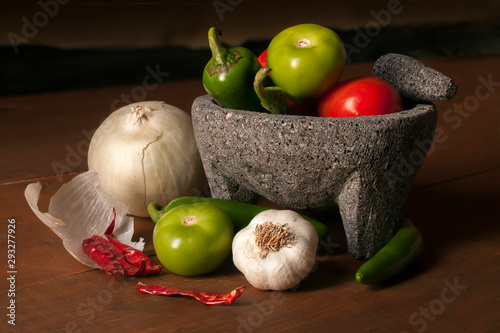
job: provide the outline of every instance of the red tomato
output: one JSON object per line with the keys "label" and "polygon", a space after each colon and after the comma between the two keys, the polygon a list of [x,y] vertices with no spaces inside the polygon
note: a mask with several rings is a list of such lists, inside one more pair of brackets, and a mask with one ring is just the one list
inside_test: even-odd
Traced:
{"label": "red tomato", "polygon": [[266,68],[267,62],[267,48],[258,58],[259,63],[261,64],[263,68]]}
{"label": "red tomato", "polygon": [[344,81],[339,83],[329,92],[321,98],[318,107],[318,116],[325,117],[346,117],[357,116],[380,115],[403,111],[403,106],[401,97],[394,87],[386,81],[375,76],[367,76]]}

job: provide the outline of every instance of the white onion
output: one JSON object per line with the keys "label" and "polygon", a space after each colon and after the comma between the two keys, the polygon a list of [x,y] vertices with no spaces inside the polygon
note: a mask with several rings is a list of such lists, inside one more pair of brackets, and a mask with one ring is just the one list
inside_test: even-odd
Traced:
{"label": "white onion", "polygon": [[96,131],[91,141],[88,154],[88,168],[97,170],[100,183],[104,191],[127,206],[131,214],[144,217],[148,216],[147,205],[153,201],[164,205],[177,197],[201,193],[205,180],[205,176],[195,140],[190,116],[178,108],[159,101],[148,101],[130,104],[115,111],[106,118]]}

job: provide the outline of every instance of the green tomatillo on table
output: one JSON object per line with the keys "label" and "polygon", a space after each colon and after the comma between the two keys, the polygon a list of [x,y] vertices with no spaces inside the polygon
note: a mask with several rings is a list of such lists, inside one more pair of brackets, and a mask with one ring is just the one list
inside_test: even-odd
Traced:
{"label": "green tomatillo on table", "polygon": [[254,54],[249,49],[242,47],[232,47],[230,48],[223,46],[219,39],[220,30],[213,27],[208,32],[209,45],[212,52],[212,57],[207,64],[203,72],[202,81],[205,89],[211,96],[221,107],[253,111],[265,111],[260,102],[253,88],[253,84],[255,75],[258,71],[262,67]]}
{"label": "green tomatillo on table", "polygon": [[161,263],[170,271],[179,275],[188,276],[206,274],[216,269],[227,259],[231,252],[234,229],[230,217],[218,207],[209,203],[201,203],[179,206],[165,214],[158,220],[153,232],[153,240],[156,253]]}
{"label": "green tomatillo on table", "polygon": [[288,28],[282,31],[272,39],[267,50],[266,66],[272,69],[269,75],[274,84],[284,89],[287,93],[296,98],[303,99],[319,98],[333,87],[341,77],[346,61],[346,53],[342,42],[338,35],[331,29],[315,24],[300,24]]}

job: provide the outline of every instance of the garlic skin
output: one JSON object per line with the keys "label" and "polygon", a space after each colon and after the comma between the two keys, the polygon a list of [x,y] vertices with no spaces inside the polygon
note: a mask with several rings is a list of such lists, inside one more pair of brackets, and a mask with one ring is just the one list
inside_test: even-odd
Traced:
{"label": "garlic skin", "polygon": [[[316,261],[316,251],[318,243],[317,233],[313,226],[296,212],[289,210],[267,210],[257,215],[248,226],[237,233],[233,240],[232,248],[234,264],[245,276],[249,283],[257,289],[266,290],[286,290],[294,287],[309,274]],[[263,249],[258,243],[259,228],[268,227],[270,222],[275,229],[281,228],[282,233],[280,237],[288,236],[290,241],[277,249]]]}
{"label": "garlic skin", "polygon": [[112,112],[98,128],[91,140],[88,155],[88,167],[98,172],[100,183],[104,191],[128,207],[131,215],[148,217],[147,206],[150,202],[167,203],[177,197],[197,194],[201,192],[206,181],[201,160],[195,140],[190,115],[180,109],[160,101],[145,101],[128,105]]}

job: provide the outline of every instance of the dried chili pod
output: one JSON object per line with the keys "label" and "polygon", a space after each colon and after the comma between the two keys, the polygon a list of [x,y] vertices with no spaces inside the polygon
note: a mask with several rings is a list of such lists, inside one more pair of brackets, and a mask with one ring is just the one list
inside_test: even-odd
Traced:
{"label": "dried chili pod", "polygon": [[233,290],[229,293],[225,294],[210,292],[203,292],[196,289],[191,290],[187,291],[181,291],[180,294],[184,296],[191,296],[201,302],[205,304],[212,305],[226,305],[230,304],[242,294],[246,286],[242,286]]}
{"label": "dried chili pod", "polygon": [[124,254],[116,246],[107,240],[100,236],[95,235],[90,238],[84,240],[82,246],[85,253],[95,262],[108,274],[117,279],[121,278],[125,275],[125,271],[123,265],[116,259],[116,257]]}
{"label": "dried chili pod", "polygon": [[159,274],[162,270],[164,266],[158,265],[154,265],[149,258],[145,254],[138,250],[130,246],[124,244],[118,241],[112,234],[114,229],[115,224],[116,212],[113,208],[113,217],[112,221],[105,232],[107,239],[122,251],[127,262],[132,265],[136,267],[135,272],[132,268],[129,270],[125,269],[128,276],[135,276],[154,275]]}
{"label": "dried chili pod", "polygon": [[135,289],[143,293],[155,295],[161,295],[166,296],[177,295],[194,297],[194,298],[203,303],[209,305],[228,305],[241,296],[246,286],[239,287],[226,294],[211,292],[204,292],[197,290],[199,289],[184,290],[174,287],[163,286],[155,285],[150,285],[140,282],[139,281],[135,288]]}
{"label": "dried chili pod", "polygon": [[84,240],[82,245],[84,252],[108,274],[117,279],[121,278],[124,276],[146,276],[146,263],[141,263],[135,265],[127,261],[125,254],[120,248],[108,240],[98,235],[95,235],[90,238]]}
{"label": "dried chili pod", "polygon": [[140,251],[120,242],[112,235],[115,224],[116,212],[113,208],[113,218],[105,233],[106,239],[98,235],[95,235],[83,241],[82,245],[84,252],[108,274],[118,279],[124,276],[146,276],[159,274],[163,268],[161,265],[154,265],[147,256]]}

